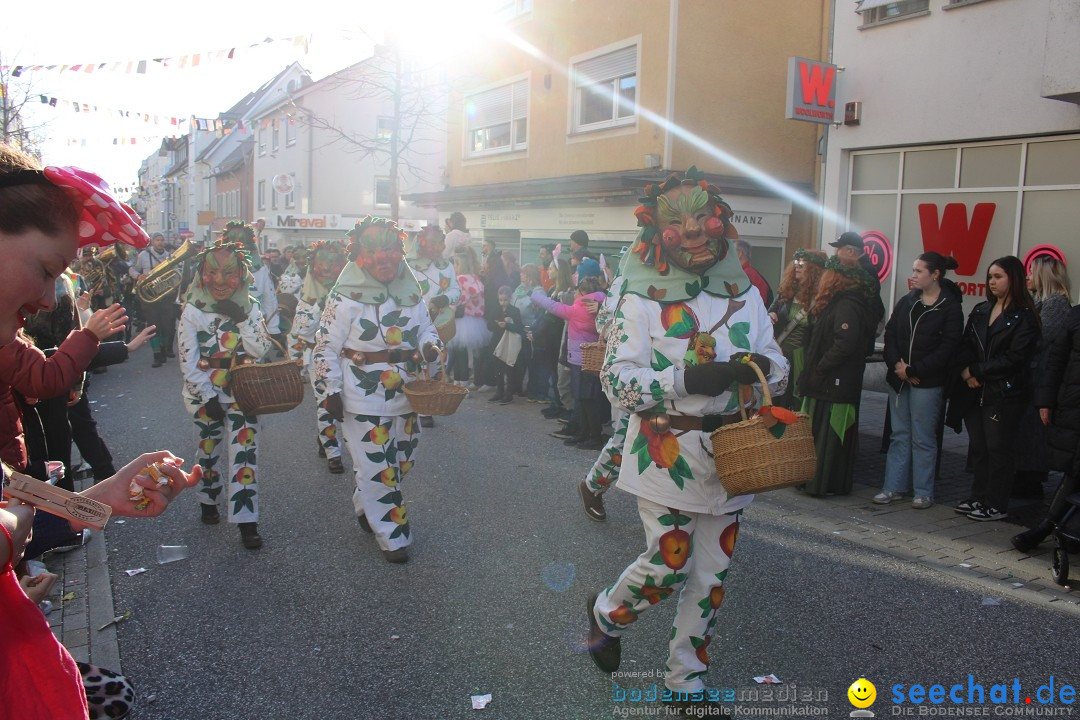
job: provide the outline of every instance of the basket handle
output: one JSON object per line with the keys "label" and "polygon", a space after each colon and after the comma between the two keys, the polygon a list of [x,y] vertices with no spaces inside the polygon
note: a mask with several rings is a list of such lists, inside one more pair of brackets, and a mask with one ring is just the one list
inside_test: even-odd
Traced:
{"label": "basket handle", "polygon": [[[763,399],[763,405],[767,406],[772,404],[772,397],[766,377],[760,367],[751,360],[746,362],[755,372],[762,387]],[[746,409],[740,398],[739,404],[740,414],[744,421],[748,419]]]}

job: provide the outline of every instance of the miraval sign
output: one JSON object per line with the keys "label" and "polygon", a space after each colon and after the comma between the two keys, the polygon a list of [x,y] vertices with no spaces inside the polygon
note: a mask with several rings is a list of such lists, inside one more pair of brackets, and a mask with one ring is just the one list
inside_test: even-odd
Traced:
{"label": "miraval sign", "polygon": [[282,229],[314,229],[337,228],[340,224],[341,216],[337,214],[301,214],[299,215],[275,215],[272,222],[267,222],[267,227]]}

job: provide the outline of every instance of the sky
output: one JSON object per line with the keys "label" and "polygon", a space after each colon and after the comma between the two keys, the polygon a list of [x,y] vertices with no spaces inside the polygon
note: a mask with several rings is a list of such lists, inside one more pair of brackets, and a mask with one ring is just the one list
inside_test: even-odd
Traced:
{"label": "sky", "polygon": [[[186,132],[186,123],[174,129],[168,118],[214,118],[293,62],[299,62],[316,80],[370,56],[374,43],[383,41],[387,26],[405,30],[409,38],[437,49],[452,23],[469,19],[462,5],[486,5],[497,0],[400,0],[396,2],[311,0],[300,3],[269,0],[258,3],[226,3],[197,0],[170,5],[122,0],[100,0],[96,3],[50,0],[38,6],[23,4],[0,21],[0,65],[65,65],[107,63],[149,60],[147,74],[97,69],[93,73],[48,71],[31,72],[11,81],[15,92],[28,90],[33,96],[27,114],[33,124],[42,123],[47,139],[42,148],[45,164],[78,166],[98,173],[117,189],[136,184],[140,162],[159,147],[161,138]],[[165,68],[151,59],[190,56],[202,53],[199,67]],[[206,59],[205,53],[236,48],[234,59]],[[56,108],[39,102],[39,95],[59,99]],[[159,117],[159,125],[133,117],[142,114]],[[291,40],[301,34],[309,40],[305,49]],[[91,107],[91,112],[74,112],[73,102]],[[113,139],[126,140],[125,145],[113,144]],[[283,40],[264,44],[266,38]]]}

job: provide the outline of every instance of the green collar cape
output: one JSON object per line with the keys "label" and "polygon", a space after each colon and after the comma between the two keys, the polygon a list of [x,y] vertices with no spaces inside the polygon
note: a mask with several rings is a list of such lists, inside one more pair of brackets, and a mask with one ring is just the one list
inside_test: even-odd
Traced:
{"label": "green collar cape", "polygon": [[382,305],[389,297],[400,307],[413,307],[421,302],[422,294],[420,286],[406,262],[402,261],[399,267],[398,273],[390,283],[385,285],[372,277],[355,262],[348,263],[335,284],[333,291],[360,303]]}
{"label": "green collar cape", "polygon": [[443,270],[447,268],[450,263],[447,259],[440,257],[433,260],[429,258],[421,256],[408,259],[408,263],[416,272],[423,272],[433,265],[439,270]]}

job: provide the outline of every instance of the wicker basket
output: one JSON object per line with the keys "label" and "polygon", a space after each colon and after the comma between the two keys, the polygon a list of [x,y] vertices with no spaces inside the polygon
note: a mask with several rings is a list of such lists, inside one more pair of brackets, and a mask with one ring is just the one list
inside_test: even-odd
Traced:
{"label": "wicker basket", "polygon": [[[761,416],[746,419],[745,407],[741,409],[744,421],[718,428],[710,434],[715,464],[720,481],[729,495],[734,496],[765,492],[806,483],[813,478],[816,467],[816,455],[814,441],[810,427],[810,417],[803,413],[797,413],[797,421],[787,426],[781,438],[775,438],[766,427]],[[751,366],[757,374],[762,387],[765,405],[771,405],[772,400],[766,379],[758,366],[751,362]]]}
{"label": "wicker basket", "polygon": [[[466,388],[450,383],[434,380],[428,376],[424,379],[418,379],[405,384],[403,390],[414,412],[420,415],[429,416],[448,416],[454,414],[469,392]],[[425,370],[429,372],[430,365]]]}
{"label": "wicker basket", "polygon": [[[300,367],[296,361],[288,359],[274,362],[258,364],[238,364],[235,355],[231,369],[231,393],[243,413],[254,416],[284,412],[297,407],[303,400],[305,383]],[[286,356],[287,352],[275,341],[271,337],[271,342]]]}
{"label": "wicker basket", "polygon": [[602,342],[595,342],[593,343],[582,343],[580,347],[582,355],[582,371],[596,375],[599,375],[604,362],[606,351],[606,344]]}

